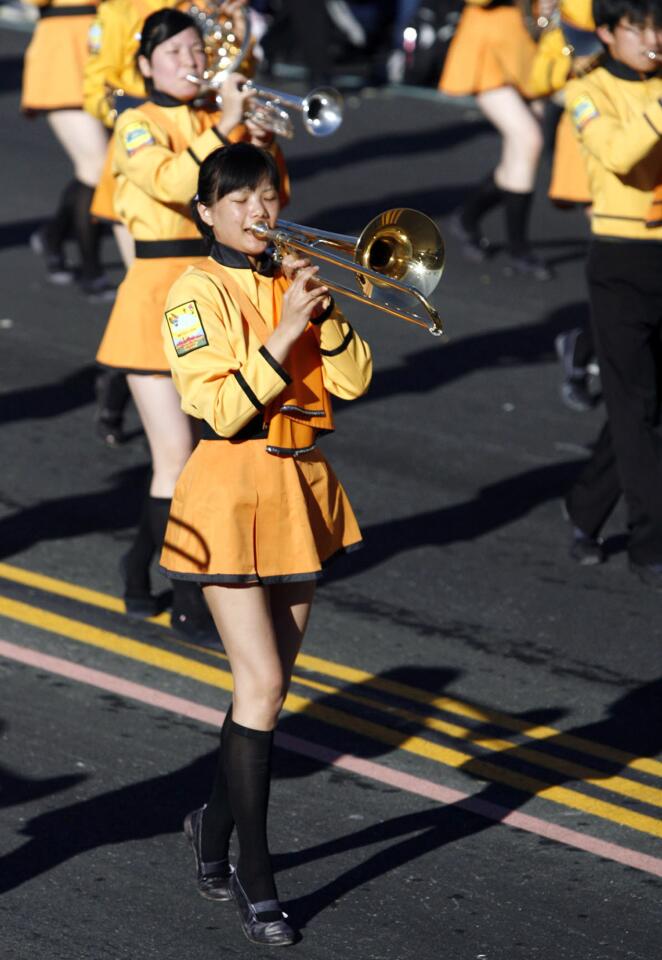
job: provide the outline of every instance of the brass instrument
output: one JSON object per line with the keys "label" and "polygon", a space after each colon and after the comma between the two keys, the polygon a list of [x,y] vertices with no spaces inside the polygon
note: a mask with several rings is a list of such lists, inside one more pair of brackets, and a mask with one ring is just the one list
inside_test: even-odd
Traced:
{"label": "brass instrument", "polygon": [[[251,119],[258,123],[265,129],[289,140],[294,136],[294,127],[287,109],[300,111],[305,130],[311,135],[319,137],[328,136],[335,132],[342,123],[343,113],[343,98],[337,90],[329,87],[317,87],[302,98],[263,87],[250,80],[243,84],[242,89],[253,91],[252,106],[245,115],[245,119]],[[217,105],[222,108],[222,96],[218,93],[216,84],[191,74],[186,77],[190,82],[198,84],[205,93],[214,92]]]}
{"label": "brass instrument", "polygon": [[[354,273],[360,292],[325,277],[317,277],[329,289],[372,307],[425,328],[436,337],[443,333],[442,321],[436,309],[427,298],[437,286],[444,268],[445,252],[443,238],[432,220],[418,211],[406,208],[396,208],[385,211],[369,222],[358,238],[315,229],[279,219],[273,229],[263,222],[255,224],[251,229],[256,237],[273,242],[278,257],[295,250],[310,258]],[[341,256],[333,250],[349,255]]]}
{"label": "brass instrument", "polygon": [[196,22],[202,33],[208,65],[201,78],[213,89],[219,88],[226,76],[235,71],[244,72],[252,72],[249,55],[251,40],[250,19],[246,7],[242,4],[230,17],[223,12],[223,0],[204,0],[200,5],[193,4],[187,12]]}

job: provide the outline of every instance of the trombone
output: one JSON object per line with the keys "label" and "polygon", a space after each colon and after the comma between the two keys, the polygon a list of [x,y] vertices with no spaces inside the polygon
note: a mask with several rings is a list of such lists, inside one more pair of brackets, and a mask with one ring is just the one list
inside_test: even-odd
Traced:
{"label": "trombone", "polygon": [[[394,316],[425,328],[435,337],[443,334],[442,320],[428,298],[439,282],[444,268],[445,252],[443,238],[432,220],[418,211],[406,208],[395,208],[383,212],[369,222],[358,238],[311,228],[280,219],[272,229],[264,222],[253,224],[252,231],[257,238],[273,242],[278,258],[291,251],[301,252],[309,257],[353,273],[360,292],[325,277],[322,281],[329,289]],[[349,255],[342,256],[332,250]]]}
{"label": "trombone", "polygon": [[[343,98],[338,91],[330,87],[315,88],[303,97],[287,94],[257,85],[251,80],[247,80],[241,89],[254,91],[253,105],[244,118],[252,119],[266,129],[286,139],[291,139],[294,134],[294,127],[288,110],[300,111],[305,129],[311,136],[324,137],[333,134],[343,122]],[[217,105],[222,108],[222,97],[217,91],[219,85],[189,73],[186,79],[198,85],[205,91],[215,91]]]}

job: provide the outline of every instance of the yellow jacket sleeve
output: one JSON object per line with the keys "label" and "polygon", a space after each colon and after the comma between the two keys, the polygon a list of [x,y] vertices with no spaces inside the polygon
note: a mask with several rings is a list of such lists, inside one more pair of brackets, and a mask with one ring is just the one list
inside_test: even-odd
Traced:
{"label": "yellow jacket sleeve", "polygon": [[149,196],[162,203],[186,203],[196,194],[199,166],[207,156],[223,144],[213,126],[194,139],[186,150],[176,153],[171,150],[165,133],[140,110],[127,110],[118,119],[115,130],[115,169]]}
{"label": "yellow jacket sleeve", "polygon": [[591,89],[579,82],[569,85],[566,103],[568,111],[576,133],[580,141],[605,169],[619,176],[628,174],[636,164],[642,160],[659,141],[662,136],[662,105],[657,98],[648,102],[641,111],[625,122],[610,113],[606,113],[599,97],[591,97]]}
{"label": "yellow jacket sleeve", "polygon": [[282,392],[290,381],[288,374],[266,349],[250,338],[246,340],[242,319],[237,307],[230,298],[204,275],[192,271],[186,273],[173,286],[167,299],[163,328],[164,346],[173,374],[173,381],[181,397],[183,411],[207,422],[218,435],[226,437],[233,436]]}
{"label": "yellow jacket sleeve", "polygon": [[[127,43],[122,22],[119,22],[112,4],[102,3],[98,10],[94,26],[97,38],[97,49],[89,55],[85,63],[83,82],[83,106],[86,111],[100,119],[107,127],[112,127],[115,117],[114,111],[107,95],[110,90],[123,88],[122,73],[127,55]],[[125,91],[133,95],[144,96],[144,87],[139,78],[139,73],[135,71],[137,85],[143,89]]]}
{"label": "yellow jacket sleeve", "polygon": [[368,389],[372,376],[372,358],[369,345],[356,333],[335,304],[329,317],[315,328],[319,331],[320,349],[322,360],[324,385],[330,393],[342,399],[351,400],[363,395]]}

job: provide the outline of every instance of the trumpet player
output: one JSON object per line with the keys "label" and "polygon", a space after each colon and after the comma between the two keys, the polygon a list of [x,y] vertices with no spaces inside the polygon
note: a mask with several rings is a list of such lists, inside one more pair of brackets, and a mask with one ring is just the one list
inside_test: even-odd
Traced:
{"label": "trumpet player", "polygon": [[[122,113],[114,128],[114,172],[116,179],[115,209],[135,240],[137,253],[120,288],[96,358],[106,369],[124,371],[150,445],[153,472],[137,535],[123,562],[124,596],[127,612],[139,618],[153,615],[157,609],[150,591],[149,568],[155,548],[160,548],[175,481],[194,444],[191,423],[181,410],[173,385],[159,332],[167,289],[184,269],[204,253],[189,207],[195,191],[199,166],[210,153],[231,141],[256,139],[261,145],[268,136],[259,126],[251,133],[242,122],[248,93],[241,92],[242,75],[232,73],[223,84],[224,112],[191,106],[199,88],[186,77],[204,71],[206,60],[199,27],[187,14],[165,8],[149,16],[143,26],[137,61],[150,97],[146,103]],[[182,581],[174,586],[172,626],[191,639],[203,639],[208,635],[209,619],[198,588]]]}
{"label": "trumpet player", "polygon": [[623,488],[630,522],[628,548],[630,569],[645,583],[662,588],[662,438],[660,434],[662,365],[662,222],[649,226],[646,218],[662,172],[662,79],[659,68],[662,33],[662,0],[595,0],[594,13],[597,34],[605,49],[605,56],[594,70],[568,84],[566,106],[586,160],[592,201],[592,240],[587,265],[589,294],[608,421],[583,472],[565,500],[573,528],[572,555],[581,563],[599,563],[605,558],[599,534]]}

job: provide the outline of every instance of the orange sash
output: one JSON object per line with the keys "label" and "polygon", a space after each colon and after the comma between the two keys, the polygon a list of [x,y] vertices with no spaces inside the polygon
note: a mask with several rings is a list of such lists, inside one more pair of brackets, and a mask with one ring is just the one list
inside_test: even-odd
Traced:
{"label": "orange sash", "polygon": [[[297,455],[313,448],[319,430],[332,431],[334,427],[330,397],[323,383],[322,366],[318,340],[313,327],[309,325],[290,351],[287,362],[287,371],[292,381],[265,410],[264,423],[268,428],[267,449],[270,453],[284,455]],[[244,320],[263,346],[272,333],[261,314],[229,270],[210,258],[201,268],[210,274],[215,274],[229,295],[238,305]],[[276,318],[280,317],[283,296],[290,282],[281,275],[273,280],[273,311]]]}

